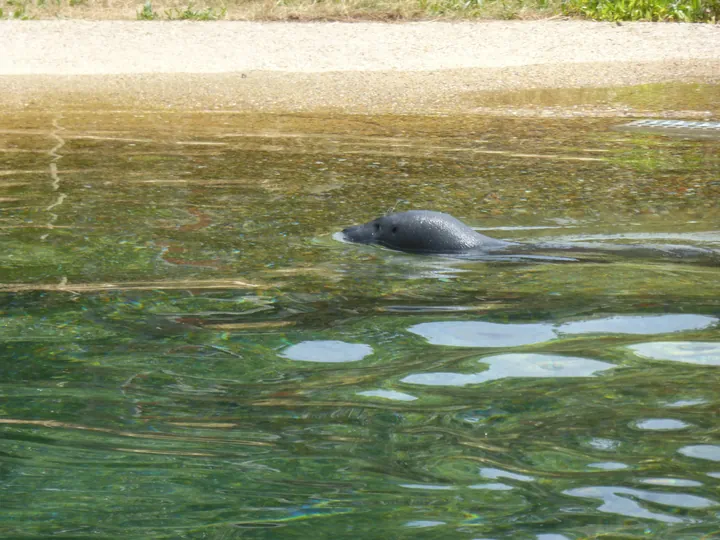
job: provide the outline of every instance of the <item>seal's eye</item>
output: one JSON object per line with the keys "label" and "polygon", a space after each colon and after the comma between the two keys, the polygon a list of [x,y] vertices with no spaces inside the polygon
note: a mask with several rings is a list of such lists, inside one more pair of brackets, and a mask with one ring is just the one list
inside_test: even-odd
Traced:
{"label": "seal's eye", "polygon": [[374,226],[374,230],[377,232],[379,232],[381,228],[380,224],[379,223],[375,223]]}
{"label": "seal's eye", "polygon": [[394,234],[396,233],[398,228],[396,227],[398,226],[393,226],[392,229],[392,233]]}

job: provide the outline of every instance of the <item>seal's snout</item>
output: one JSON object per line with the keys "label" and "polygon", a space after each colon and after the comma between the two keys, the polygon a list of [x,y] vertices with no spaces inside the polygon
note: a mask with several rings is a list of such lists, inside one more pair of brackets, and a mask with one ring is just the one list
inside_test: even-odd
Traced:
{"label": "seal's snout", "polygon": [[341,231],[345,239],[352,242],[359,242],[359,237],[358,226],[353,226],[345,228]]}
{"label": "seal's snout", "polygon": [[372,228],[370,228],[365,225],[357,225],[355,226],[348,227],[342,230],[342,234],[346,241],[357,243],[373,243],[373,237]]}

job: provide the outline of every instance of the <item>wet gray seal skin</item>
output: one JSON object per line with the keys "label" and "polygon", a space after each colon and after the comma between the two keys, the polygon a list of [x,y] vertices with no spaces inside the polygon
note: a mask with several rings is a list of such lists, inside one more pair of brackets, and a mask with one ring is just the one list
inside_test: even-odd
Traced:
{"label": "wet gray seal skin", "polygon": [[418,210],[396,213],[380,217],[368,223],[347,228],[342,231],[346,240],[357,243],[381,245],[394,250],[415,253],[438,254],[458,254],[472,252],[488,252],[509,247],[514,243],[495,239],[482,235],[452,216],[441,212]]}

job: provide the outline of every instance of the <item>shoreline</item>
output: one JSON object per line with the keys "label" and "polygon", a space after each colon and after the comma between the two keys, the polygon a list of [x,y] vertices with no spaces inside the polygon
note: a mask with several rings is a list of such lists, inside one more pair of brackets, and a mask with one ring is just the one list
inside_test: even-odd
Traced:
{"label": "shoreline", "polygon": [[0,110],[30,111],[65,110],[89,111],[110,110],[142,112],[183,111],[259,113],[375,114],[466,114],[567,117],[648,116],[710,119],[720,114],[718,98],[714,107],[695,107],[678,100],[672,110],[660,110],[652,106],[630,106],[607,101],[615,89],[627,88],[640,94],[642,89],[633,87],[655,83],[716,84],[720,98],[719,66],[713,62],[676,63],[669,72],[665,63],[633,64],[593,64],[421,72],[353,72],[308,74],[268,72],[251,72],[239,74],[150,74],[47,76],[0,76]]}
{"label": "shoreline", "polygon": [[[626,87],[655,83],[697,83],[720,84],[720,26],[659,23],[628,23],[620,25],[575,21],[376,23],[306,23],[63,21],[0,21],[0,77],[0,109],[44,110],[48,108],[212,111],[371,114],[490,114],[514,107],[515,113],[532,115],[532,98],[500,106],[490,94],[535,89],[570,89]],[[577,109],[575,114],[632,116],[634,110],[616,111],[601,100],[596,106]],[[39,44],[53,42],[50,49]]]}

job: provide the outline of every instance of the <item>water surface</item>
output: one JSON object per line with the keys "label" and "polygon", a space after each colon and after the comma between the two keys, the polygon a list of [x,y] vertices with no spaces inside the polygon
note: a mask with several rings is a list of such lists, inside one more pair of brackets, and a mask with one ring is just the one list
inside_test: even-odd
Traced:
{"label": "water surface", "polygon": [[[0,304],[2,476],[0,535],[10,538],[464,538],[571,539],[609,536],[704,539],[716,534],[720,515],[720,441],[716,416],[720,378],[720,270],[691,262],[623,257],[608,264],[579,263],[487,262],[410,255],[335,241],[332,233],[389,211],[426,208],[449,212],[491,236],[519,241],[663,243],[720,249],[720,142],[615,130],[622,118],[377,117],[163,112],[83,111],[81,105],[58,112],[7,113],[0,122],[0,232],[2,236]],[[701,102],[719,103],[717,92]]]}

